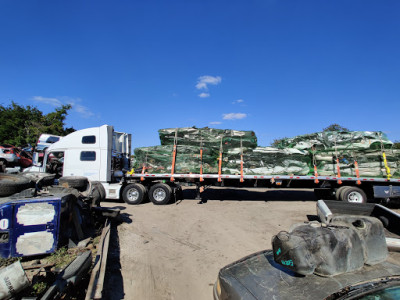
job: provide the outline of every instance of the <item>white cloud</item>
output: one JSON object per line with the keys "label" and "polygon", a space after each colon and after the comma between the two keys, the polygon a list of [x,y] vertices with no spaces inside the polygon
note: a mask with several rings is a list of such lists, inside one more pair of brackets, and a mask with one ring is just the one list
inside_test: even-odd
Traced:
{"label": "white cloud", "polygon": [[247,117],[247,114],[243,113],[229,113],[227,114],[223,114],[223,119],[226,120],[232,120],[243,119]]}
{"label": "white cloud", "polygon": [[58,99],[56,98],[50,98],[39,96],[34,96],[33,99],[34,101],[39,102],[46,104],[48,104],[52,106],[59,107],[57,106],[62,106],[63,103]]}
{"label": "white cloud", "polygon": [[34,96],[33,99],[34,101],[39,102],[53,106],[57,107],[62,105],[69,104],[72,106],[72,110],[77,113],[81,115],[82,117],[87,118],[94,116],[94,113],[87,107],[79,103],[83,101],[79,98],[75,98],[65,97],[53,98],[38,96]]}
{"label": "white cloud", "polygon": [[214,121],[209,123],[211,125],[218,125],[222,123],[222,122],[217,121]]}
{"label": "white cloud", "polygon": [[210,94],[208,93],[202,92],[204,93],[200,93],[198,96],[201,98],[206,98],[210,96]]}
{"label": "white cloud", "polygon": [[67,104],[70,104],[72,107],[73,111],[74,111],[81,115],[82,117],[87,118],[94,116],[94,113],[87,107],[80,104],[78,103],[82,101],[80,98],[72,99],[74,98],[68,98],[67,100]]}
{"label": "white cloud", "polygon": [[208,85],[219,85],[217,84],[221,83],[222,79],[220,76],[214,76],[206,75],[204,76],[200,76],[196,85],[196,88],[199,89],[203,89],[207,90],[208,89]]}
{"label": "white cloud", "polygon": [[239,99],[234,101],[233,100],[232,104],[237,104],[244,103],[244,100],[243,99]]}

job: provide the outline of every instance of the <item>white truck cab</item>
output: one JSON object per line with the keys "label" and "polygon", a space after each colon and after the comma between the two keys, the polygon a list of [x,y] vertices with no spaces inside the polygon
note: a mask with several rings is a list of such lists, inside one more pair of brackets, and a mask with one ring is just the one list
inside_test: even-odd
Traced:
{"label": "white truck cab", "polygon": [[46,172],[46,166],[53,160],[58,160],[62,162],[62,169],[60,172],[62,176],[83,176],[92,181],[98,181],[102,183],[106,191],[106,198],[114,199],[118,199],[121,186],[118,184],[123,176],[123,170],[129,170],[129,162],[131,150],[131,135],[124,133],[114,131],[113,126],[103,125],[103,126],[84,129],[76,131],[64,137],[57,142],[48,147],[42,164],[37,171]]}

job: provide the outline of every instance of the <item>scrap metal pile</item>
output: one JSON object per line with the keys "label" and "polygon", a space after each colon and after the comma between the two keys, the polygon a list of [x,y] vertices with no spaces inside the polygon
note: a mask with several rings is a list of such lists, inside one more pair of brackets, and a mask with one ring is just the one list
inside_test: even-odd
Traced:
{"label": "scrap metal pile", "polygon": [[186,128],[159,129],[160,146],[136,148],[134,168],[149,173],[170,173],[173,165],[175,173],[185,174],[192,173],[215,174],[219,172],[226,174],[263,175],[315,175],[315,171],[322,176],[337,176],[339,171],[342,176],[355,176],[366,177],[382,177],[399,176],[400,151],[392,149],[393,143],[381,132],[358,131],[346,132],[333,131],[321,132],[282,139],[275,148],[271,147],[261,147],[257,145],[257,137],[253,131],[222,130],[222,129],[188,127]]}

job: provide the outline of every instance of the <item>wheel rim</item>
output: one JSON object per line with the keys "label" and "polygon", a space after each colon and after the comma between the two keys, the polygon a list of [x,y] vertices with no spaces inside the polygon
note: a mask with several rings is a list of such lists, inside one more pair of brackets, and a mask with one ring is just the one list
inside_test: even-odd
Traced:
{"label": "wheel rim", "polygon": [[166,193],[164,189],[162,188],[156,188],[153,193],[153,198],[158,202],[163,201],[166,197]]}
{"label": "wheel rim", "polygon": [[138,200],[140,195],[139,196],[139,191],[137,189],[133,188],[129,189],[127,193],[127,197],[129,201],[134,201]]}
{"label": "wheel rim", "polygon": [[354,191],[350,193],[349,192],[347,199],[348,202],[357,203],[363,203],[363,197],[359,192]]}

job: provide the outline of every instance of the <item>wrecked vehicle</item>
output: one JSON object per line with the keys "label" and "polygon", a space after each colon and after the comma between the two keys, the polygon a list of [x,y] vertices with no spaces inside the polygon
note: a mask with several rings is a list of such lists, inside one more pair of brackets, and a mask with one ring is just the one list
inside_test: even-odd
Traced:
{"label": "wrecked vehicle", "polygon": [[54,181],[55,174],[37,173],[23,173],[23,175],[1,174],[0,180],[0,256],[4,258],[35,255],[52,253],[61,246],[75,245],[86,236],[90,235],[90,232],[84,232],[91,221],[91,208],[97,206],[104,197],[103,187],[95,182],[89,182],[85,177],[67,177],[59,179],[61,186],[49,185]]}
{"label": "wrecked vehicle", "polygon": [[[65,295],[66,291],[72,292],[71,287],[82,283],[82,278],[86,278],[85,292],[89,278],[89,271],[95,262],[94,271],[99,269],[98,265],[100,261],[103,269],[101,273],[93,271],[91,280],[91,291],[95,290],[101,296],[102,286],[98,285],[96,280],[104,275],[105,264],[102,258],[103,254],[107,258],[108,244],[105,240],[104,233],[96,243],[100,243],[100,251],[94,250],[94,243],[105,220],[109,217],[115,217],[119,214],[119,210],[102,208],[98,205],[105,197],[105,191],[101,184],[79,176],[62,177],[58,179],[59,185],[54,185],[55,174],[26,172],[18,175],[6,174],[0,174],[0,266],[6,267],[0,270],[0,299],[7,299],[16,295],[21,291],[22,295],[42,299],[55,299]],[[109,239],[110,224],[106,222],[107,226],[103,230],[107,229]],[[11,274],[21,274],[15,277]]]}
{"label": "wrecked vehicle", "polygon": [[14,146],[6,144],[2,144],[1,146],[0,144],[0,172],[4,173],[6,170],[6,168],[15,167],[26,168],[32,165],[32,156],[27,152],[26,151]]}
{"label": "wrecked vehicle", "polygon": [[392,252],[388,259],[388,246],[393,246],[391,239],[395,236],[398,242],[400,230],[398,226],[400,219],[400,215],[380,205],[372,204],[368,206],[331,201],[324,201],[320,200],[317,205],[318,216],[321,222],[314,221],[304,224],[294,224],[288,232],[281,232],[272,238],[272,250],[266,250],[253,254],[235,262],[221,269],[214,287],[214,300],[231,299],[391,299],[400,299],[400,265],[397,254]]}

